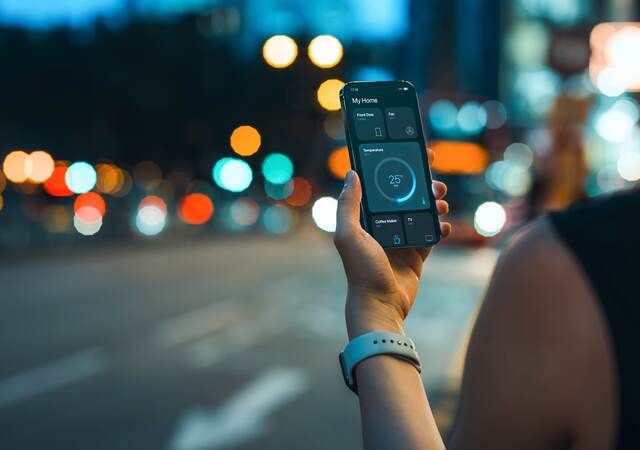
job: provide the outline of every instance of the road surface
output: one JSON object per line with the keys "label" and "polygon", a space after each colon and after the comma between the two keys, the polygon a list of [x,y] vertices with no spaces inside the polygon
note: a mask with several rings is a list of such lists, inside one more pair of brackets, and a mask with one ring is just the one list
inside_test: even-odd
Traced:
{"label": "road surface", "polygon": [[[342,312],[346,284],[328,235],[304,233],[284,238],[244,237],[178,244],[101,248],[52,257],[27,259],[0,266],[0,353],[0,448],[13,450],[130,449],[204,450],[209,449],[278,450],[287,449],[355,449],[360,445],[357,399],[343,386],[337,366],[337,354],[346,340]],[[425,361],[424,379],[442,425],[447,426],[453,412],[467,333],[497,255],[492,249],[471,250],[441,246],[432,254],[417,302],[407,327]]]}

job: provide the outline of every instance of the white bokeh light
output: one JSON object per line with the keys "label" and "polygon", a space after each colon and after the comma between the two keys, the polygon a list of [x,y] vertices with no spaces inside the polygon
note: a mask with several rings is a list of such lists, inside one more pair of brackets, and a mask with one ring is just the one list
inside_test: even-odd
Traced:
{"label": "white bokeh light", "polygon": [[322,197],[315,202],[312,208],[312,217],[317,227],[328,232],[334,232],[336,228],[336,216],[338,203],[336,199],[332,197]]}
{"label": "white bokeh light", "polygon": [[155,205],[146,205],[139,209],[136,218],[136,227],[139,232],[147,236],[153,236],[158,234],[165,228],[166,222],[166,214],[161,208]]}
{"label": "white bokeh light", "polygon": [[617,162],[617,170],[621,177],[626,180],[632,182],[640,180],[640,153],[634,152],[623,152],[620,156]]}
{"label": "white bokeh light", "polygon": [[474,215],[474,227],[479,234],[485,237],[491,237],[499,234],[502,230],[506,223],[506,212],[502,206],[495,202],[485,202],[478,207]]}

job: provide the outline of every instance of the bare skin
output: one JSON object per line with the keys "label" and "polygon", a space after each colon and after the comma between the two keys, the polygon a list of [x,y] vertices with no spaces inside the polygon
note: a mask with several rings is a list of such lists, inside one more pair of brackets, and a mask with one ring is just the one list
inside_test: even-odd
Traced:
{"label": "bare skin", "polygon": [[[459,414],[447,447],[451,450],[491,449],[496,450],[534,450],[551,449],[596,450],[613,448],[616,434],[617,384],[609,334],[592,288],[571,255],[556,238],[550,225],[544,220],[517,234],[503,253],[493,276],[473,332],[465,364]],[[361,187],[357,174],[351,172],[340,197],[335,243],[343,262],[348,281],[348,293],[345,312],[350,339],[367,332],[376,331],[403,333],[403,323],[413,304],[428,249],[408,249],[385,252],[359,225]],[[410,364],[388,356],[377,356],[364,361],[355,369],[358,383],[364,446],[368,450],[441,449],[445,446],[435,422],[420,376]],[[449,211],[444,198],[447,187],[440,183],[434,185],[440,215]],[[442,223],[443,237],[450,233],[450,224]],[[424,364],[429,364],[429,354],[420,354]]]}

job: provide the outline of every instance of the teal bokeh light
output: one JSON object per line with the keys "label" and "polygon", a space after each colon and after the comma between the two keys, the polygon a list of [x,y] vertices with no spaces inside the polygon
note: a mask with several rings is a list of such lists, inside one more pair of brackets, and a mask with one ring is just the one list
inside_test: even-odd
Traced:
{"label": "teal bokeh light", "polygon": [[267,156],[262,163],[262,173],[267,182],[277,185],[285,184],[292,178],[294,169],[293,164],[289,157],[280,153],[274,153]]}
{"label": "teal bokeh light", "polygon": [[240,159],[225,157],[218,161],[214,166],[212,170],[212,176],[215,183],[221,188],[231,192],[241,192],[247,189],[253,181],[253,173],[251,167],[244,161]]}
{"label": "teal bokeh light", "polygon": [[91,165],[86,162],[77,162],[69,166],[65,175],[65,181],[69,189],[76,194],[82,194],[91,191],[95,186],[97,179],[96,171]]}

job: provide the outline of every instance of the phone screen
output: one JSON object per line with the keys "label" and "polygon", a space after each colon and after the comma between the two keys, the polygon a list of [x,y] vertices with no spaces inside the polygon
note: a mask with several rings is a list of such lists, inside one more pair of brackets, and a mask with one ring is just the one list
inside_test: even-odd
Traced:
{"label": "phone screen", "polygon": [[435,245],[440,239],[440,229],[432,187],[424,134],[415,90],[410,83],[403,81],[383,82],[353,82],[345,84],[340,95],[345,121],[345,126],[352,168],[358,172],[363,185],[362,226],[385,248],[422,247]]}

